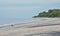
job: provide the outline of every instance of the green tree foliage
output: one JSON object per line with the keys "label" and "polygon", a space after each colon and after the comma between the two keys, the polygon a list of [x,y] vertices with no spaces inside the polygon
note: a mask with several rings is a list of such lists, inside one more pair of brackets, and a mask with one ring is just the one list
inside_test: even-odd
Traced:
{"label": "green tree foliage", "polygon": [[36,16],[34,16],[34,18],[37,17],[60,17],[60,9],[49,9],[48,12],[42,11],[44,12],[40,13]]}

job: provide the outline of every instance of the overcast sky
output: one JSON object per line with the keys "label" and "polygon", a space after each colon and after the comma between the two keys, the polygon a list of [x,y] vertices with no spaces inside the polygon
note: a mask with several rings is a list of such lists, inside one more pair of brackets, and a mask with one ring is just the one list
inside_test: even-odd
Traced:
{"label": "overcast sky", "polygon": [[47,11],[49,9],[59,9],[60,7],[60,0],[0,0],[0,18],[30,18],[35,15],[36,15],[40,12],[43,11]]}

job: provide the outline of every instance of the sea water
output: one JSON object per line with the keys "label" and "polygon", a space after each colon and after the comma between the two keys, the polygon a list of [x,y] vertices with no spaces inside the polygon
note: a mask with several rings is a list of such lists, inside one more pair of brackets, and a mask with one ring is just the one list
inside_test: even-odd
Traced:
{"label": "sea water", "polygon": [[18,23],[22,23],[31,22],[37,20],[37,18],[0,18],[0,26],[13,24]]}

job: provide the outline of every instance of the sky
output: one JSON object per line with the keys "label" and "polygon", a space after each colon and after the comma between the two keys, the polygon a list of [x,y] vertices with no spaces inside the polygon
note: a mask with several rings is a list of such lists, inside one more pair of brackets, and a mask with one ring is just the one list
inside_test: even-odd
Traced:
{"label": "sky", "polygon": [[47,11],[49,9],[60,9],[60,0],[0,0],[0,18],[30,18],[35,15],[39,15],[37,14],[43,11]]}

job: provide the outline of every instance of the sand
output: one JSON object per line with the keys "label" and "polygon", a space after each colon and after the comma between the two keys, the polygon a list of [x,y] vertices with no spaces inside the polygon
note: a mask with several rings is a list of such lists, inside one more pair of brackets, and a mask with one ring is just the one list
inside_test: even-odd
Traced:
{"label": "sand", "polygon": [[[12,26],[11,25],[5,26],[0,28],[0,36],[59,36],[60,34],[60,18],[38,18],[40,19],[32,22],[23,23],[15,24]],[[58,33],[58,34],[57,35],[57,33]]]}

